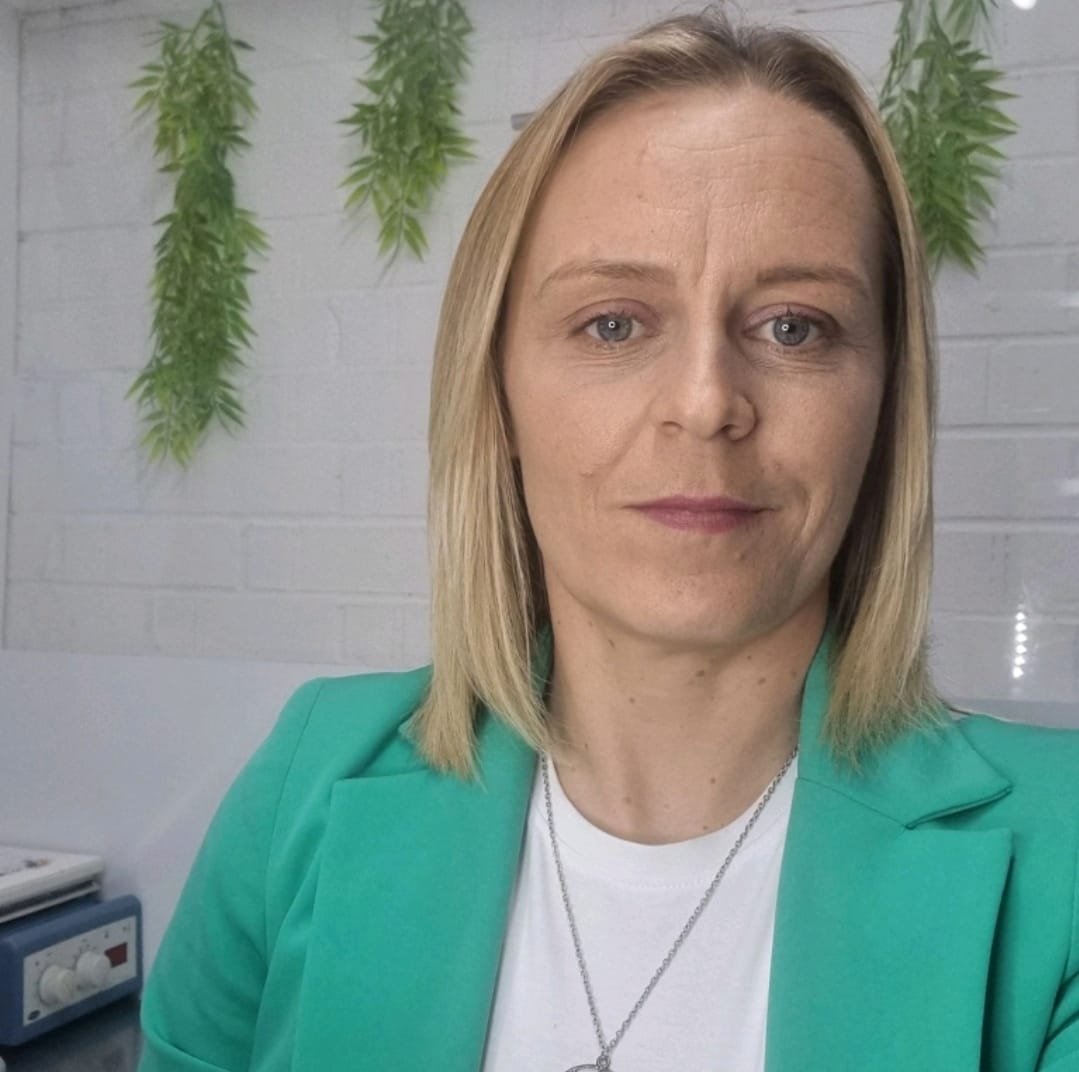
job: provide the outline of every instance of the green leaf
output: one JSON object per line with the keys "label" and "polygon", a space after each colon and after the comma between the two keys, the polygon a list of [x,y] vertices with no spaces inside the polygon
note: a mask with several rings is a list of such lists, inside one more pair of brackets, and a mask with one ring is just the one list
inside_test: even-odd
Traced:
{"label": "green leaf", "polygon": [[143,113],[153,105],[158,96],[158,91],[154,90],[147,90],[136,99],[133,109],[136,113]]}
{"label": "green leaf", "polygon": [[154,154],[164,161],[158,170],[173,177],[173,209],[155,220],[154,264],[150,287],[153,304],[150,359],[126,391],[141,411],[144,430],[142,441],[152,461],[171,460],[186,468],[215,416],[230,428],[241,427],[244,409],[223,371],[244,366],[240,348],[248,348],[255,333],[244,312],[250,305],[246,279],[254,272],[247,259],[270,248],[268,240],[250,211],[238,205],[229,158],[248,147],[243,119],[255,113],[249,78],[237,65],[236,51],[252,51],[247,43],[228,38],[219,4],[211,4],[188,30],[166,22],[157,38],[161,61],[143,68],[147,72],[139,82],[147,88],[135,105],[155,114]]}
{"label": "green leaf", "polygon": [[417,257],[427,248],[419,215],[428,211],[433,195],[445,180],[448,162],[472,158],[472,143],[457,127],[457,94],[468,59],[466,45],[471,26],[458,0],[376,0],[375,32],[357,37],[372,50],[364,77],[356,80],[371,98],[356,104],[346,118],[339,120],[360,142],[366,152],[351,164],[341,187],[346,188],[345,211],[358,212],[370,203],[379,222],[378,243],[380,254],[395,257],[404,246]]}
{"label": "green leaf", "polygon": [[992,205],[992,186],[999,174],[992,162],[1005,158],[995,144],[1016,131],[1016,124],[996,105],[1014,97],[998,87],[1004,75],[990,65],[989,54],[975,43],[988,35],[990,13],[997,0],[901,0],[896,32],[879,98],[882,116],[902,166],[925,237],[926,250],[934,266],[948,259],[972,269],[983,253],[975,235],[979,219]]}

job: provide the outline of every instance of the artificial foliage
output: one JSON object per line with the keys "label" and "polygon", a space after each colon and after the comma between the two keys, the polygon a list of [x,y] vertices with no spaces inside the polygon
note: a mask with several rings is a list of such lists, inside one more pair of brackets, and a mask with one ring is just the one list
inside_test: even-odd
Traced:
{"label": "artificial foliage", "polygon": [[902,0],[894,43],[880,97],[881,110],[909,186],[925,238],[928,256],[934,268],[949,259],[973,271],[983,252],[976,235],[977,222],[993,207],[991,185],[999,176],[999,162],[1004,158],[996,143],[1016,130],[1014,122],[998,108],[999,103],[1015,96],[1000,88],[1004,73],[992,66],[989,56],[975,43],[985,37],[995,0]]}
{"label": "artificial foliage", "polygon": [[471,140],[460,131],[458,91],[468,65],[467,40],[473,28],[459,0],[378,0],[374,32],[357,38],[372,49],[367,75],[358,80],[368,98],[355,104],[349,116],[342,121],[360,141],[361,154],[353,161],[343,185],[348,191],[345,208],[354,212],[371,203],[379,220],[378,252],[393,259],[404,247],[420,258],[427,246],[422,220],[453,162],[473,157]]}
{"label": "artificial foliage", "polygon": [[154,222],[159,227],[152,280],[152,356],[127,393],[136,398],[146,426],[143,441],[153,461],[170,457],[185,468],[214,418],[231,431],[242,426],[244,411],[232,378],[244,363],[240,351],[250,345],[253,331],[248,321],[250,258],[268,248],[266,238],[250,212],[237,205],[229,158],[249,144],[243,136],[244,123],[256,113],[249,77],[240,69],[236,54],[252,46],[230,36],[221,4],[214,1],[189,28],[164,20],[156,37],[160,58],[141,67],[143,75],[131,84],[142,91],[134,107],[137,115],[152,115],[155,124],[154,153],[174,183],[172,210]]}

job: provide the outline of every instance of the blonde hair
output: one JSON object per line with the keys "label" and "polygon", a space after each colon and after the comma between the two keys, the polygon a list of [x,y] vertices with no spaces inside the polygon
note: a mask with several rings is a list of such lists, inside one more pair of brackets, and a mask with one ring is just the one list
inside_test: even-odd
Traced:
{"label": "blonde hair", "polygon": [[832,50],[799,31],[732,24],[723,15],[709,13],[665,19],[593,57],[534,115],[490,178],[471,215],[451,267],[437,336],[431,392],[429,517],[432,563],[432,677],[411,727],[429,763],[467,776],[474,769],[475,715],[485,705],[537,750],[551,747],[539,677],[545,673],[546,606],[541,566],[510,451],[498,353],[500,319],[507,282],[524,226],[541,187],[580,126],[618,105],[657,90],[696,86],[758,87],[806,104],[835,123],[855,144],[877,189],[882,217],[889,369],[875,442],[848,532],[832,567],[829,615],[834,640],[825,735],[834,753],[856,763],[860,753],[904,728],[940,714],[940,703],[929,680],[926,651],[932,544],[931,465],[935,404],[931,295],[919,231],[900,169],[880,118],[853,74]]}

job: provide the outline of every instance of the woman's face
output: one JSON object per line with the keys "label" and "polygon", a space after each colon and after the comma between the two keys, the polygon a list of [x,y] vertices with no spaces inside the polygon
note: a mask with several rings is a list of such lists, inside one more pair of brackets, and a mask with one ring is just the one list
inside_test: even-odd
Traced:
{"label": "woman's face", "polygon": [[[871,182],[860,157],[836,126],[809,108],[760,90],[684,89],[655,94],[623,106],[586,127],[565,153],[537,203],[514,267],[508,294],[502,354],[505,391],[529,515],[542,556],[553,617],[579,615],[609,636],[629,634],[674,646],[707,648],[750,641],[805,613],[820,614],[829,571],[851,516],[875,432],[885,373],[879,221]],[[718,499],[733,499],[752,508],[732,510]]]}

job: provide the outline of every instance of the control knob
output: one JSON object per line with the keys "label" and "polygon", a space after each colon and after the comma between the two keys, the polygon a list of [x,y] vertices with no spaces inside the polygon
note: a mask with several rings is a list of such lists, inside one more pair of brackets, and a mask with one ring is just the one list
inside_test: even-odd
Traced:
{"label": "control knob", "polygon": [[75,972],[70,969],[53,964],[46,968],[39,981],[38,990],[40,998],[45,1005],[59,1005],[71,1002],[75,995],[76,977]]}
{"label": "control knob", "polygon": [[76,965],[75,972],[79,986],[83,989],[100,989],[106,984],[112,964],[105,955],[97,952],[87,951],[80,955]]}

